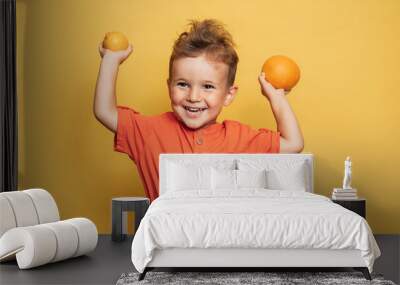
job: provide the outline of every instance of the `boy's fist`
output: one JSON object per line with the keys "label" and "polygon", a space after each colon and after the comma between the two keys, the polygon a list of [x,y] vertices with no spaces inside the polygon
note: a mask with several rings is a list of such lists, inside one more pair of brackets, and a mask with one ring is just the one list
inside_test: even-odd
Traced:
{"label": "boy's fist", "polygon": [[107,49],[103,47],[103,42],[101,42],[98,47],[100,55],[102,58],[106,57],[111,58],[115,60],[120,64],[126,60],[132,52],[133,50],[133,48],[131,44],[129,44],[127,49],[118,51],[114,51]]}
{"label": "boy's fist", "polygon": [[276,98],[277,98],[281,97],[285,95],[290,91],[286,91],[283,89],[277,89],[273,87],[271,83],[270,83],[265,79],[265,75],[263,71],[259,76],[258,78],[261,88],[261,93],[270,101]]}

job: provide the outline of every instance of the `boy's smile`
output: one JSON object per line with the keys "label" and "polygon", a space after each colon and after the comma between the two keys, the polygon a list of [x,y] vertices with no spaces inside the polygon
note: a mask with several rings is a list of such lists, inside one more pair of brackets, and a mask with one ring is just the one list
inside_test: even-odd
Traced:
{"label": "boy's smile", "polygon": [[196,57],[185,57],[177,59],[173,62],[171,76],[168,80],[169,94],[171,101],[171,106],[177,119],[182,122],[188,127],[192,129],[198,129],[206,126],[215,123],[218,116],[224,106],[228,106],[233,100],[237,90],[236,86],[228,86],[227,81],[229,67],[225,63],[211,60],[204,55]]}

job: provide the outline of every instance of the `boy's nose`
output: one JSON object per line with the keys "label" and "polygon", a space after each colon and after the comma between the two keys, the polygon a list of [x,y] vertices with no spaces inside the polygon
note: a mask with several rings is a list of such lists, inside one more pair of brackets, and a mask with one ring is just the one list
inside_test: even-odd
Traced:
{"label": "boy's nose", "polygon": [[188,99],[188,101],[193,102],[199,102],[201,99],[201,95],[199,91],[200,90],[192,89],[189,94]]}

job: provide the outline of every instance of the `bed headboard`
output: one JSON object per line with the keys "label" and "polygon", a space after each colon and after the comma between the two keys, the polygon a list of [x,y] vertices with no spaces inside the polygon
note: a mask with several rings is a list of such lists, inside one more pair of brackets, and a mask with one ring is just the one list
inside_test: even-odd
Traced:
{"label": "bed headboard", "polygon": [[306,166],[306,174],[308,182],[308,187],[307,192],[314,193],[313,164],[313,154],[301,153],[303,154],[248,154],[244,153],[240,154],[225,154],[217,153],[207,154],[201,153],[203,154],[160,154],[159,161],[159,195],[166,193],[167,170],[168,164],[170,162],[177,162],[188,161],[188,164],[208,164],[212,165],[222,160],[225,161],[232,161],[236,166],[236,161],[240,159],[242,161],[252,160],[265,161],[272,163],[278,160],[281,161],[291,162],[304,161]]}

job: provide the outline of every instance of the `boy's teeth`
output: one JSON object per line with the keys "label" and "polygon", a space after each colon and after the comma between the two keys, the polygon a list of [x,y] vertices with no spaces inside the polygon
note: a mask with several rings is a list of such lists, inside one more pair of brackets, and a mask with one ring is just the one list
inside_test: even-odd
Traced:
{"label": "boy's teeth", "polygon": [[191,112],[196,112],[205,110],[203,108],[199,108],[185,107],[185,109]]}

